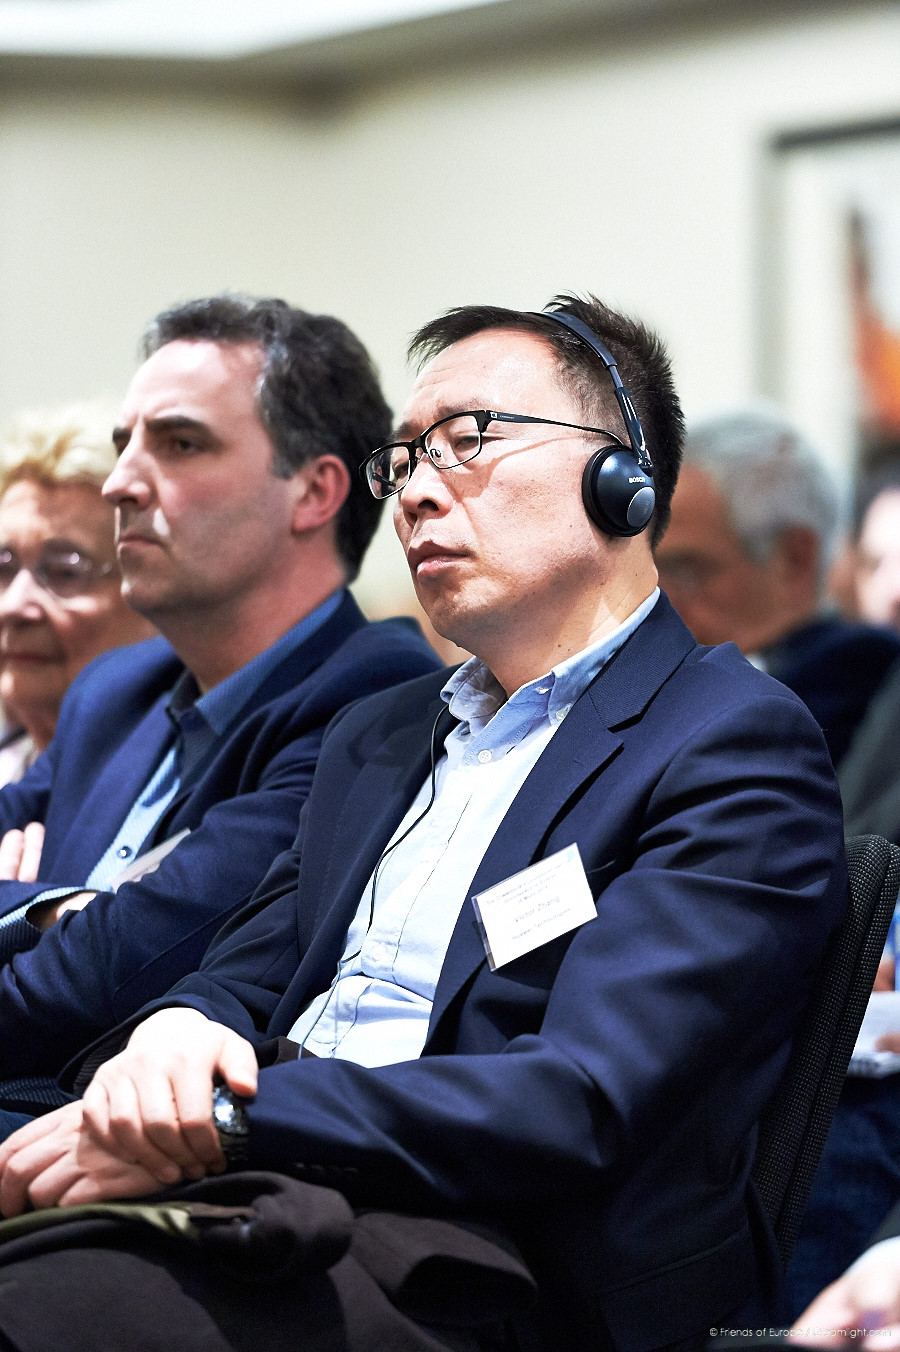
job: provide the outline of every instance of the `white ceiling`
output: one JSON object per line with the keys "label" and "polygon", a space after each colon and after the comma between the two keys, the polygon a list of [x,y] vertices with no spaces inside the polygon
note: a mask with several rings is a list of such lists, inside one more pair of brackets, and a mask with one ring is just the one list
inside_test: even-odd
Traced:
{"label": "white ceiling", "polygon": [[393,25],[495,4],[498,0],[0,0],[0,52],[27,54],[203,59],[233,59],[300,44],[313,43]]}
{"label": "white ceiling", "polygon": [[669,25],[699,19],[704,23],[776,22],[783,13],[893,3],[897,0],[0,0],[0,77],[27,81],[100,80],[180,84],[186,77],[210,87],[305,90],[309,96],[379,74],[398,64],[471,53],[501,60],[522,44],[551,48],[556,41],[618,36],[619,40],[661,34]]}
{"label": "white ceiling", "polygon": [[[649,20],[696,8],[718,8],[723,0],[0,0],[0,56],[12,58],[68,58],[93,57],[160,62],[249,63],[273,61],[301,67],[321,59],[374,57],[436,38],[502,39],[563,30],[572,23]],[[764,0],[724,0],[733,14],[752,7]],[[767,4],[829,4],[837,0],[767,0]]]}

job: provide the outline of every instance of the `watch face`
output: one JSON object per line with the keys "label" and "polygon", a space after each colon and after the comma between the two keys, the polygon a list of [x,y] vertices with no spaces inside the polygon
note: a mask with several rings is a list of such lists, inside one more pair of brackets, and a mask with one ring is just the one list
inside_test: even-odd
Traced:
{"label": "watch face", "polygon": [[230,1092],[219,1087],[214,1091],[212,1115],[213,1122],[217,1130],[226,1136],[233,1136],[242,1137],[247,1135],[249,1130],[244,1109],[242,1103],[234,1101]]}
{"label": "watch face", "polygon": [[213,1119],[216,1126],[225,1130],[233,1129],[235,1125],[236,1114],[234,1104],[218,1093],[214,1098],[213,1105]]}
{"label": "watch face", "polygon": [[249,1146],[249,1124],[243,1100],[226,1088],[218,1086],[213,1091],[212,1120],[218,1135],[220,1148],[224,1156],[227,1168],[240,1168],[246,1165]]}

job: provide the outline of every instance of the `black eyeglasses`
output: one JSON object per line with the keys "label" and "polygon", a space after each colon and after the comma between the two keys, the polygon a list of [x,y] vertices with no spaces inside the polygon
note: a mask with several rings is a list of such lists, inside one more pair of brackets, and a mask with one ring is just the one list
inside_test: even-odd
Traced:
{"label": "black eyeglasses", "polygon": [[23,568],[30,572],[39,586],[61,600],[70,600],[90,593],[100,580],[112,572],[115,565],[110,563],[98,564],[89,556],[70,546],[47,547],[33,566],[25,565],[15,551],[7,546],[0,546],[0,594],[9,587]]}
{"label": "black eyeglasses", "polygon": [[362,463],[360,471],[374,497],[383,500],[403,490],[421,458],[426,456],[437,470],[454,469],[476,457],[482,449],[484,432],[491,422],[549,425],[608,436],[618,445],[623,444],[617,435],[604,429],[567,423],[556,420],[487,410],[475,410],[452,414],[442,418],[411,441],[390,443],[378,449]]}

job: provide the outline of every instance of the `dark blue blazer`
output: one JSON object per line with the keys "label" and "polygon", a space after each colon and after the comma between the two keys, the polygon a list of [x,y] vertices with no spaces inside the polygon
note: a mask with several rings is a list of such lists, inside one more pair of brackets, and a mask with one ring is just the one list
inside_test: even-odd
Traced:
{"label": "dark blue blazer", "polygon": [[[341,1060],[297,1060],[264,1068],[250,1113],[250,1162],[339,1187],[360,1205],[474,1216],[506,1231],[520,1244],[542,1286],[549,1347],[647,1349],[706,1333],[759,1294],[759,1264],[747,1212],[756,1122],[784,1067],[792,1034],[828,936],[845,914],[847,886],[839,799],[822,733],[799,698],[748,664],[734,647],[699,648],[664,597],[573,707],[525,782],[466,889],[468,897],[576,841],[597,905],[596,919],[492,973],[469,900],[463,906],[440,975],[423,1056],[374,1070]],[[329,729],[295,847],[278,861],[252,904],[224,928],[199,969],[159,1003],[191,1004],[257,1043],[288,1033],[297,1014],[333,977],[349,923],[380,852],[429,770],[429,741],[442,675],[373,697],[343,714]]]}
{"label": "dark blue blazer", "polygon": [[839,765],[873,697],[900,656],[900,639],[893,630],[868,624],[850,623],[836,616],[820,616],[786,635],[761,653],[767,672],[788,686],[803,700],[822,728],[835,766]]}
{"label": "dark blue blazer", "polygon": [[[324,729],[336,712],[361,696],[440,667],[440,662],[412,621],[367,622],[349,593],[332,617],[273,670],[226,733],[185,778],[173,803],[143,846],[141,852],[189,827],[191,832],[150,876],[97,896],[84,911],[68,915],[0,970],[0,1077],[57,1072],[77,1049],[197,967],[208,943],[225,919],[249,898],[275,858],[292,843],[312,778]],[[155,639],[101,656],[78,677],[65,698],[54,741],[21,781],[0,791],[0,833],[38,819],[47,825],[38,884],[0,883],[0,915],[54,885],[81,885],[105,850],[158,763],[172,731],[165,703],[184,666],[166,640]]]}

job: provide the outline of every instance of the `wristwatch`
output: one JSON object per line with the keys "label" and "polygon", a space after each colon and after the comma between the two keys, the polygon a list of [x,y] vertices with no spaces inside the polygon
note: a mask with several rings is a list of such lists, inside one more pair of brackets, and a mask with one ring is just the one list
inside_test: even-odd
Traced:
{"label": "wristwatch", "polygon": [[225,1086],[217,1086],[213,1088],[212,1111],[212,1119],[218,1135],[219,1141],[228,1169],[239,1168],[247,1163],[249,1150],[249,1123],[244,1099]]}

